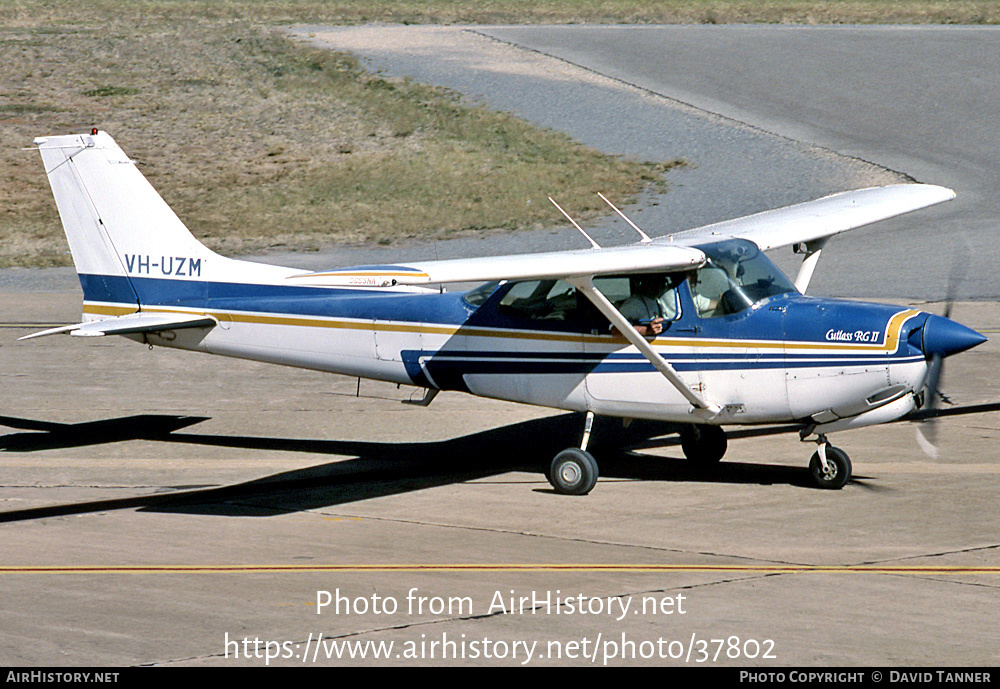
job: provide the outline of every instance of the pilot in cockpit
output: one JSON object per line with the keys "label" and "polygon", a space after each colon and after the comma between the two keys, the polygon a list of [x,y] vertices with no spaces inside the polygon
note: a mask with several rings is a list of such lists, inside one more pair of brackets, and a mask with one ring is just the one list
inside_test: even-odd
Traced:
{"label": "pilot in cockpit", "polygon": [[662,333],[665,321],[670,321],[677,317],[676,281],[669,275],[650,274],[631,277],[631,296],[622,303],[619,308],[622,314],[635,328],[638,333],[645,337]]}

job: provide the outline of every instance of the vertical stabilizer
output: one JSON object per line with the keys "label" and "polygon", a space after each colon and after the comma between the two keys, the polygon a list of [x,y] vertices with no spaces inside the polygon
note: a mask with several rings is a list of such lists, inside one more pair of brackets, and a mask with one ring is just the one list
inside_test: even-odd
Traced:
{"label": "vertical stabilizer", "polygon": [[85,301],[139,304],[139,298],[130,276],[165,276],[198,273],[206,261],[219,257],[196,240],[111,137],[102,131],[95,134],[49,137],[36,139],[83,289]]}
{"label": "vertical stabilizer", "polygon": [[285,276],[291,270],[225,258],[211,251],[195,238],[140,172],[134,163],[106,132],[37,138],[35,142],[41,154],[83,289],[85,302],[113,304],[119,309],[126,306],[136,309],[147,303],[163,302],[168,292],[177,293],[163,280],[180,281],[255,282]]}

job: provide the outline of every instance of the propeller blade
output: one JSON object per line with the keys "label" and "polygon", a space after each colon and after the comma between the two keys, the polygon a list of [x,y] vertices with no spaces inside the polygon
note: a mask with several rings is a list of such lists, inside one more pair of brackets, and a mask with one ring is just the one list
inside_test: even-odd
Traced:
{"label": "propeller blade", "polygon": [[[923,408],[925,416],[916,426],[916,440],[923,453],[936,460],[940,454],[937,444],[937,421],[933,413],[938,405],[938,400],[943,397],[939,390],[943,369],[944,355],[939,352],[932,355],[924,385],[924,403]],[[957,247],[949,279],[943,315],[945,319],[950,319],[957,291],[966,274],[969,255],[971,250],[967,240],[965,245]]]}
{"label": "propeller blade", "polygon": [[943,316],[950,319],[952,309],[956,296],[959,287],[964,280],[967,272],[969,259],[971,252],[971,245],[966,237],[964,243],[956,247],[951,273],[950,273]]}
{"label": "propeller blade", "polygon": [[937,406],[939,393],[938,388],[941,378],[944,357],[940,354],[934,354],[929,365],[924,388],[924,402],[923,409],[926,416],[918,422],[916,432],[917,443],[927,456],[936,459],[939,455],[936,440],[936,421],[932,413]]}
{"label": "propeller blade", "polygon": [[928,437],[934,434],[934,425],[932,420],[928,419],[918,422],[915,435],[917,444],[924,453],[932,459],[938,459],[940,454],[934,440]]}

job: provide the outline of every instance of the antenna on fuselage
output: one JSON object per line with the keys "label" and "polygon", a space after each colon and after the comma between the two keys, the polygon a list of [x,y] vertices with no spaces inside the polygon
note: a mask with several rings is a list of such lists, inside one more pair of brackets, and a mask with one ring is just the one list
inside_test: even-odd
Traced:
{"label": "antenna on fuselage", "polygon": [[619,215],[635,230],[639,233],[642,238],[641,243],[651,243],[652,239],[632,221],[628,217],[600,192],[597,194]]}
{"label": "antenna on fuselage", "polygon": [[556,203],[552,197],[548,197],[550,201],[572,224],[591,244],[594,249],[601,249],[600,245],[578,224],[573,219],[573,218]]}

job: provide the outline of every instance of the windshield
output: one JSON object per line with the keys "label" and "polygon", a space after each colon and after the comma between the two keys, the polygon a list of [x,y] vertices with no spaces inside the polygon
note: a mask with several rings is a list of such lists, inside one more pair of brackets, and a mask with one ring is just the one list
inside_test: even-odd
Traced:
{"label": "windshield", "polygon": [[708,257],[706,264],[689,276],[689,286],[697,313],[701,318],[711,318],[738,313],[749,308],[758,302],[776,295],[796,291],[791,282],[753,243],[742,239],[732,239],[705,246],[698,246]]}

